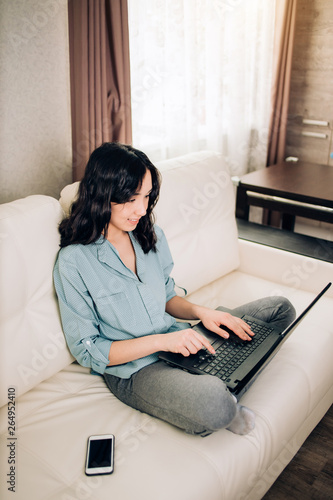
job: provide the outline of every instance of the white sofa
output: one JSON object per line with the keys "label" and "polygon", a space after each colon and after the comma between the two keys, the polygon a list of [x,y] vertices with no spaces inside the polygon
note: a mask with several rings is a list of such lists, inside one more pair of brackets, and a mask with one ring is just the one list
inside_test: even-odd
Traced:
{"label": "white sofa", "polygon": [[[108,500],[220,500],[261,499],[333,402],[333,290],[325,295],[260,375],[241,401],[256,412],[256,427],[248,436],[241,436],[222,430],[204,438],[187,434],[165,423],[125,406],[110,393],[101,377],[94,375],[73,361],[64,341],[52,280],[52,271],[59,243],[58,224],[71,201],[78,185],[72,185],[64,189],[60,201],[40,194],[0,206],[0,260],[1,390],[1,499],[14,498],[18,500],[70,500],[79,499]],[[187,289],[189,300],[213,307],[223,304],[232,307],[270,294],[282,294],[289,298],[299,312],[333,276],[333,263],[321,260],[322,248],[318,242],[318,259],[238,238],[234,210],[234,190],[221,156],[204,151],[159,163],[163,178],[161,197],[156,211],[158,224],[165,230],[175,262],[173,275],[178,285]],[[88,477],[83,473],[88,435],[112,433],[116,436],[115,469],[113,475]]]}

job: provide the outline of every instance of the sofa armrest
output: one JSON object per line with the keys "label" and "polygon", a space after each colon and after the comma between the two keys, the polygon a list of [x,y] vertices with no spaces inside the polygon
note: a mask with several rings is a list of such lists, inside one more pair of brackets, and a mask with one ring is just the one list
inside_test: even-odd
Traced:
{"label": "sofa armrest", "polygon": [[330,241],[293,232],[259,224],[243,220],[237,218],[238,235],[240,239],[276,248],[290,252],[321,260],[328,262],[333,263],[333,241]]}

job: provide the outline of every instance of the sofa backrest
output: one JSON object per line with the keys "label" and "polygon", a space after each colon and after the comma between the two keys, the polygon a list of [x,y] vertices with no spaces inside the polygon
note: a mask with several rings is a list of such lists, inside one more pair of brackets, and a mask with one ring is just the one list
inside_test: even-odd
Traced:
{"label": "sofa backrest", "polygon": [[[0,399],[1,406],[7,402],[7,387],[15,387],[19,396],[74,361],[64,340],[52,276],[53,267],[59,247],[58,225],[64,214],[61,204],[67,211],[77,192],[78,182],[63,188],[60,202],[48,196],[35,195],[0,206],[0,332],[2,344],[2,353],[0,367],[1,390]],[[156,208],[157,223],[163,228],[167,236],[175,264],[173,275],[177,284],[192,292],[211,282],[236,268],[239,263],[237,233],[234,212],[234,192],[230,178],[221,156],[215,153],[204,151],[157,163],[162,175],[162,185],[160,199]]]}
{"label": "sofa backrest", "polygon": [[234,190],[227,166],[220,154],[209,151],[201,151],[161,162],[156,164],[162,175],[162,183],[160,197],[155,210],[156,221],[164,230],[170,246],[174,261],[174,267],[173,276],[177,285],[184,288],[190,293],[195,291],[237,268],[239,264],[238,236],[235,215],[235,207]]}
{"label": "sofa backrest", "polygon": [[15,387],[17,395],[22,394],[71,363],[73,359],[68,351],[63,334],[53,285],[52,272],[59,245],[58,224],[64,214],[58,201],[47,196],[37,195],[0,205],[0,318],[1,356],[0,371],[1,389],[0,402],[1,406],[7,402],[7,391],[9,387]]}
{"label": "sofa backrest", "polygon": [[[155,163],[162,175],[162,182],[160,198],[155,209],[156,221],[166,233],[175,265],[172,274],[178,286],[183,287],[190,293],[195,291],[238,267],[239,261],[237,229],[235,218],[235,206],[234,191],[230,176],[222,155],[208,150],[184,155],[176,158]],[[60,202],[65,212],[68,212],[70,206],[77,193],[79,183],[77,182],[65,187],[61,193]]]}

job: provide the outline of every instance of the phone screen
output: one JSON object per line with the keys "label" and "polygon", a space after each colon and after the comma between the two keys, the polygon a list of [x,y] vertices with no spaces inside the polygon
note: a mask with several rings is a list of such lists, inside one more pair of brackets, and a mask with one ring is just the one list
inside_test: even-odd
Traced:
{"label": "phone screen", "polygon": [[113,459],[114,453],[113,449],[114,443],[114,435],[108,435],[106,436],[91,436],[88,441],[88,447],[86,465],[86,474],[104,474],[113,472]]}

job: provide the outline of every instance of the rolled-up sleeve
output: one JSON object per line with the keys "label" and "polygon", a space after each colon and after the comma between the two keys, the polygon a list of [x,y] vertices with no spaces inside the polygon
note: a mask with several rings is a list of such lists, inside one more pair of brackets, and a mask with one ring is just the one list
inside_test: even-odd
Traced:
{"label": "rolled-up sleeve", "polygon": [[82,366],[88,367],[98,373],[103,374],[109,362],[108,358],[112,340],[100,337],[99,326],[99,321],[95,311],[93,302],[76,268],[71,264],[58,258],[54,270],[54,282],[57,294],[64,332],[68,346],[72,354]]}

